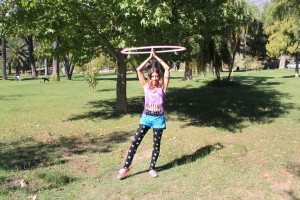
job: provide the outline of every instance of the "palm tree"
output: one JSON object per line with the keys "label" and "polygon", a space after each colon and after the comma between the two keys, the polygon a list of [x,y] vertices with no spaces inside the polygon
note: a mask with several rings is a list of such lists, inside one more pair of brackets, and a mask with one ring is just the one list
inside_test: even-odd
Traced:
{"label": "palm tree", "polygon": [[10,65],[14,67],[15,67],[16,73],[17,74],[19,74],[20,69],[25,67],[27,65],[29,57],[28,56],[28,50],[25,44],[19,40],[17,39],[16,39],[8,42],[7,49],[7,53],[8,63],[12,64]]}

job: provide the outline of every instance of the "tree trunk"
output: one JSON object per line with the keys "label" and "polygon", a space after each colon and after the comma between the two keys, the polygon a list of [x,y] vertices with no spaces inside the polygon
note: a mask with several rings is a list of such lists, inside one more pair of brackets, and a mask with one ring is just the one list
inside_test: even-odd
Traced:
{"label": "tree trunk", "polygon": [[184,80],[192,80],[192,72],[190,67],[190,63],[189,62],[185,62],[185,75],[184,73],[185,77],[184,75]]}
{"label": "tree trunk", "polygon": [[117,77],[117,87],[116,94],[117,98],[116,107],[116,112],[119,114],[123,114],[127,112],[128,110],[127,100],[126,87],[126,60],[125,62],[126,57],[123,53],[122,55],[119,51],[119,56],[120,58],[118,62]]}
{"label": "tree trunk", "polygon": [[32,35],[24,38],[26,43],[28,47],[29,56],[29,60],[31,68],[32,74],[33,77],[37,76],[37,72],[35,63],[34,52],[33,37]]}
{"label": "tree trunk", "polygon": [[12,68],[10,63],[8,63],[8,74],[11,75],[12,73]]}
{"label": "tree trunk", "polygon": [[18,61],[16,64],[16,71],[15,75],[20,75],[20,66]]}
{"label": "tree trunk", "polygon": [[70,80],[71,80],[75,66],[76,65],[72,64],[71,63],[69,72]]}
{"label": "tree trunk", "polygon": [[71,64],[69,58],[68,60],[67,56],[65,56],[64,61],[64,69],[65,75],[67,80],[71,80],[70,72],[70,68]]}
{"label": "tree trunk", "polygon": [[279,65],[279,69],[284,69],[285,67],[286,60],[286,56],[283,54],[281,54],[280,59]]}
{"label": "tree trunk", "polygon": [[230,61],[229,69],[229,73],[227,79],[227,81],[230,81],[231,76],[233,68],[235,57],[236,52],[234,50],[234,54],[231,63]]}
{"label": "tree trunk", "polygon": [[117,86],[116,90],[117,94],[116,111],[119,114],[126,113],[128,110],[127,106],[126,85],[126,60],[125,62],[126,57],[115,49],[107,38],[101,31],[91,18],[90,18],[88,14],[83,11],[76,3],[72,3],[75,7],[80,13],[94,32],[95,34],[99,36],[101,43],[106,47],[109,52],[111,56],[115,58],[118,64],[117,75]]}
{"label": "tree trunk", "polygon": [[[58,55],[55,55],[53,59],[53,74],[55,77],[56,81],[60,81],[60,77],[59,73],[60,69],[59,64],[59,60]],[[57,37],[53,44],[53,49],[55,49],[56,50],[59,46],[60,39],[58,35]]]}
{"label": "tree trunk", "polygon": [[217,62],[217,55],[216,50],[214,50],[213,61],[213,65],[215,70],[215,74],[218,81],[220,81],[221,80],[220,75],[220,67]]}
{"label": "tree trunk", "polygon": [[298,65],[299,61],[299,53],[297,53],[296,58],[296,62],[295,73],[295,77],[299,77],[299,63]]}
{"label": "tree trunk", "polygon": [[4,37],[2,40],[2,46],[1,44],[2,48],[2,80],[7,80],[6,65],[7,61],[6,52],[6,41]]}
{"label": "tree trunk", "polygon": [[45,76],[48,76],[48,61],[46,57],[44,60]]}
{"label": "tree trunk", "polygon": [[174,71],[179,71],[180,66],[180,62],[176,61],[175,64],[174,69],[176,70]]}
{"label": "tree trunk", "polygon": [[229,73],[227,79],[227,81],[230,81],[231,76],[234,64],[236,53],[239,47],[238,45],[238,41],[235,45],[235,50],[234,48],[233,53],[229,68]]}

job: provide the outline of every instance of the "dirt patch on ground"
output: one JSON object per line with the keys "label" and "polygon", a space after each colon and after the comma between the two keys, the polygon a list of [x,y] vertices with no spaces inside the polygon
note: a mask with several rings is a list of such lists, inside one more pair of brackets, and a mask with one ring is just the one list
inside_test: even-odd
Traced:
{"label": "dirt patch on ground", "polygon": [[296,163],[297,162],[293,163],[295,162],[291,162],[289,163],[288,163],[287,167],[287,171],[290,173],[295,175],[296,176],[300,177],[300,162]]}
{"label": "dirt patch on ground", "polygon": [[93,161],[91,158],[87,157],[67,157],[65,158],[67,161],[67,167],[71,170],[75,172],[76,174],[80,175],[89,176],[93,176],[98,174],[98,169],[93,162]]}
{"label": "dirt patch on ground", "polygon": [[7,181],[9,189],[10,188],[15,188],[22,187],[20,188],[27,187],[29,183],[27,183],[29,182],[20,177],[14,177],[16,178],[12,178]]}
{"label": "dirt patch on ground", "polygon": [[[264,178],[269,182],[272,189],[277,192],[283,197],[286,199],[300,200],[300,181],[299,176],[298,176],[294,173],[294,169],[291,169],[288,165],[287,168],[283,168],[280,172],[280,176],[279,178],[278,174],[267,173],[269,172],[264,173]],[[299,169],[299,165],[298,165],[298,171]]]}
{"label": "dirt patch on ground", "polygon": [[[142,144],[139,146],[137,151],[133,159],[134,162],[136,162],[142,159],[143,159],[147,158],[145,159],[151,158],[152,150],[152,144],[149,144],[148,142],[144,142],[146,143]],[[121,152],[121,159],[124,159],[121,161],[125,161],[126,157],[128,153],[128,149],[127,149]]]}

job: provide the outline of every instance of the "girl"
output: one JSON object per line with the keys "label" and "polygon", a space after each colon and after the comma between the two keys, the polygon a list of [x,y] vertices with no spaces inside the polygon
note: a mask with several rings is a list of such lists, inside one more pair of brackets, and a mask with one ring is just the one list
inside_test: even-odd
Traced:
{"label": "girl", "polygon": [[[161,59],[156,55],[153,49],[152,50],[150,56],[137,68],[137,72],[139,80],[144,89],[145,99],[144,109],[140,120],[138,129],[137,130],[128,152],[125,163],[123,167],[119,172],[117,178],[122,179],[130,170],[129,166],[130,166],[137,149],[143,138],[147,132],[152,126],[153,129],[153,148],[149,170],[150,175],[153,177],[159,176],[155,170],[155,166],[160,150],[160,143],[163,131],[166,127],[165,117],[164,112],[164,106],[165,96],[169,81],[170,71],[170,67]],[[158,67],[152,65],[151,69],[148,72],[148,83],[146,80],[143,73],[144,66],[154,57],[162,66],[164,70],[161,71]]]}

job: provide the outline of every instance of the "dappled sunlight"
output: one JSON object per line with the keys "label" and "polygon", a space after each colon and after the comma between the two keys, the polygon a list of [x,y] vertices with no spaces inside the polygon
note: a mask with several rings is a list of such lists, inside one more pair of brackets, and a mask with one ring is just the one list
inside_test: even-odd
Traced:
{"label": "dappled sunlight", "polygon": [[[189,155],[184,155],[180,158],[174,160],[164,165],[158,166],[156,168],[157,171],[162,171],[170,169],[176,167],[194,162],[207,156],[213,152],[213,151],[217,151],[223,149],[224,147],[222,144],[218,143],[215,144],[206,146],[201,148]],[[138,175],[144,173],[145,173],[149,171],[148,169],[146,170],[140,171],[129,175],[124,178],[125,179]]]}
{"label": "dappled sunlight", "polygon": [[180,158],[174,160],[169,163],[166,164],[161,166],[158,166],[157,169],[159,171],[167,170],[174,167],[182,165],[191,163],[196,161],[197,160],[205,157],[212,153],[212,152],[216,150],[217,151],[223,149],[224,147],[222,144],[218,143],[215,144],[206,146],[201,148],[189,155],[184,155]]}
{"label": "dappled sunlight", "polygon": [[[106,120],[113,119],[118,119],[125,115],[116,114],[115,109],[115,100],[100,100],[98,101],[93,101],[88,103],[88,105],[91,109],[91,110],[85,113],[77,115],[72,116],[68,119],[69,121],[86,119],[93,120],[108,119]],[[129,98],[128,101],[128,114],[134,115],[137,114],[141,114],[143,110],[143,97],[136,97],[134,98]]]}
{"label": "dappled sunlight", "polygon": [[97,137],[66,137],[61,137],[54,139],[49,138],[49,141],[43,142],[37,141],[33,138],[29,138],[14,142],[5,144],[1,143],[0,148],[1,153],[0,156],[0,169],[7,170],[26,170],[35,168],[40,167],[46,167],[64,163],[69,162],[67,158],[76,155],[78,155],[89,152],[96,153],[108,153],[112,151],[111,148],[115,145],[122,142],[127,141],[132,134],[132,130],[127,132],[113,132],[108,135],[105,135]]}
{"label": "dappled sunlight", "polygon": [[[171,119],[178,120],[185,123],[185,126],[213,127],[223,129],[232,132],[238,132],[247,127],[247,121],[254,123],[270,123],[276,118],[288,113],[293,108],[292,104],[283,103],[283,100],[289,98],[289,94],[281,93],[271,87],[281,84],[280,82],[272,82],[272,78],[266,77],[239,77],[240,86],[220,87],[213,87],[208,85],[197,88],[193,87],[178,88],[170,87],[167,96],[166,110],[168,115]],[[87,104],[92,108],[88,112],[70,117],[68,120],[73,120],[88,119],[92,120],[109,119],[118,119],[123,115],[117,115],[114,110],[115,104],[115,100],[102,100],[104,101],[90,102]],[[128,107],[130,115],[138,115],[142,113],[143,107],[143,96],[128,99]]]}
{"label": "dappled sunlight", "polygon": [[114,109],[115,105],[115,101],[111,100],[107,100],[105,101],[93,101],[88,103],[88,105],[91,109],[91,110],[85,113],[71,116],[68,120],[71,121],[75,120],[88,119],[92,120],[103,119],[117,119],[121,117],[121,115],[118,115],[115,111]]}
{"label": "dappled sunlight", "polygon": [[205,87],[186,89],[182,88],[170,89],[168,99],[167,110],[172,114],[177,116],[180,121],[186,122],[186,126],[204,126],[220,128],[233,132],[239,131],[246,127],[244,122],[248,120],[253,123],[268,123],[272,121],[272,119],[276,118],[288,112],[288,110],[293,108],[293,106],[289,104],[285,104],[280,101],[284,98],[288,98],[288,94],[283,94],[275,90],[270,89],[260,89],[259,87],[252,85],[240,85],[242,86],[234,87],[218,88],[206,86]]}

